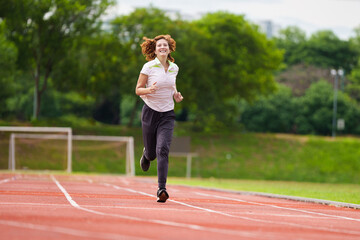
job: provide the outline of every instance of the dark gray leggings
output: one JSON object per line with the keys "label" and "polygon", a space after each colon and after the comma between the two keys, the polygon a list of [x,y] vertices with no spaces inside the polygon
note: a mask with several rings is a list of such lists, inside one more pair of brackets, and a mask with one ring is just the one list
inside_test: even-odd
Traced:
{"label": "dark gray leggings", "polygon": [[157,164],[158,180],[159,188],[166,188],[166,183],[168,171],[168,163],[169,153],[172,137],[174,126],[175,118],[175,114],[173,110],[166,112],[158,112],[152,109],[145,104],[144,105],[142,111],[142,117],[141,115],[142,125],[143,139],[145,150],[145,155],[146,159],[152,161],[157,157]]}

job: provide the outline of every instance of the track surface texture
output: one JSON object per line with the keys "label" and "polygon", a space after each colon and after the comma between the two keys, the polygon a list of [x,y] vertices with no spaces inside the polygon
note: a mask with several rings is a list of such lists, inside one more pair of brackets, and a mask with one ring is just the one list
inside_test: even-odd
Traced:
{"label": "track surface texture", "polygon": [[157,185],[153,179],[132,177],[100,175],[69,175],[0,173],[0,239],[53,239],[124,239],[129,240],[152,239],[192,239],[201,240],[224,239],[228,240],[239,239],[360,239],[360,210],[280,199],[187,187],[172,185],[167,186],[170,197],[166,203],[156,203],[156,195]]}

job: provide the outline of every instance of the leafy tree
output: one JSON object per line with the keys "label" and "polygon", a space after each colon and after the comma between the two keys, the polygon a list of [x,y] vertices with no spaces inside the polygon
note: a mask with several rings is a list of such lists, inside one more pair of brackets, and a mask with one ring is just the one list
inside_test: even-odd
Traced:
{"label": "leafy tree", "polygon": [[53,78],[56,80],[56,88],[63,92],[66,92],[71,90],[79,93],[85,98],[95,98],[96,102],[93,108],[93,117],[97,120],[105,123],[116,124],[120,124],[120,106],[121,94],[128,93],[130,85],[126,75],[128,61],[130,54],[127,48],[115,38],[113,34],[105,32],[99,32],[98,34],[75,41],[71,49],[69,49],[65,58],[59,62],[58,68],[54,70]]}
{"label": "leafy tree", "polygon": [[185,99],[181,104],[176,104],[176,108],[182,107],[182,110],[179,115],[183,120],[192,120],[199,121],[199,125],[204,124],[201,120],[205,110],[209,115],[207,121],[210,122],[210,118],[209,116],[211,113],[213,119],[215,118],[216,106],[208,103],[212,97],[218,97],[213,94],[214,90],[214,86],[211,84],[211,80],[215,71],[211,66],[213,65],[213,57],[209,49],[209,44],[211,37],[202,29],[200,29],[196,23],[183,21],[177,24],[179,34],[176,38],[178,51],[174,54],[176,61],[180,68],[179,74],[177,78],[177,85]]}
{"label": "leafy tree", "polygon": [[1,1],[0,16],[6,20],[10,29],[10,37],[16,44],[21,54],[18,58],[18,63],[25,71],[29,71],[33,76],[35,87],[35,119],[40,114],[41,98],[47,88],[47,84],[53,70],[58,62],[62,59],[74,40],[80,36],[90,34],[94,31],[99,30],[99,18],[113,1],[111,0],[79,0],[19,0],[17,1]]}
{"label": "leafy tree", "polygon": [[[273,73],[279,66],[282,59],[282,55],[272,42],[267,39],[265,35],[261,34],[256,26],[252,25],[245,20],[243,16],[222,12],[208,14],[194,23],[198,30],[203,36],[203,41],[193,42],[196,50],[201,49],[203,58],[198,61],[195,67],[201,65],[200,71],[204,68],[206,74],[194,80],[189,84],[192,88],[194,98],[189,99],[197,104],[197,112],[200,123],[206,123],[209,119],[214,118],[218,121],[228,123],[234,119],[225,119],[226,116],[238,116],[237,112],[231,113],[235,107],[228,104],[235,98],[249,100],[255,99],[257,95],[267,94],[275,90],[276,86],[273,77]],[[197,71],[200,69],[193,69]]]}
{"label": "leafy tree", "polygon": [[305,62],[317,66],[327,68],[333,68],[337,69],[341,68],[345,70],[345,72],[350,72],[356,63],[356,54],[351,48],[349,42],[341,40],[331,31],[319,31],[313,34],[310,38],[307,43],[306,50]]}
{"label": "leafy tree", "polygon": [[354,33],[355,35],[349,39],[350,44],[352,49],[356,52],[358,57],[360,57],[360,25],[354,29]]}
{"label": "leafy tree", "polygon": [[286,28],[281,30],[278,37],[275,38],[275,42],[277,47],[284,50],[284,63],[291,66],[292,65],[302,63],[304,59],[304,57],[307,39],[306,38],[306,33],[298,27],[294,26],[290,26]]}
{"label": "leafy tree", "polygon": [[6,100],[13,94],[14,86],[14,77],[16,69],[17,49],[14,43],[13,43],[7,39],[5,33],[6,29],[5,22],[0,20],[0,83],[1,87],[0,90],[0,105],[2,106],[0,109],[0,117],[4,117],[8,110]]}
{"label": "leafy tree", "polygon": [[360,102],[360,26],[354,29],[355,35],[355,36],[349,39],[350,43],[353,50],[357,55],[357,63],[354,67],[350,74],[348,74],[349,78],[349,82],[346,87],[346,91],[352,98],[356,99],[359,104]]}
{"label": "leafy tree", "polygon": [[359,57],[358,65],[354,68],[349,77],[349,82],[346,87],[346,92],[354,99],[359,103],[360,103],[360,59]]}

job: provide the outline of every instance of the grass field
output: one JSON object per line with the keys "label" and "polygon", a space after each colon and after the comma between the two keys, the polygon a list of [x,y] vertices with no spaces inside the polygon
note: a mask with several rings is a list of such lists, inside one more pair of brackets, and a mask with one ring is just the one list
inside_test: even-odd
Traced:
{"label": "grass field", "polygon": [[[200,156],[193,159],[192,172],[193,177],[205,179],[211,178],[285,181],[331,183],[345,183],[360,184],[360,138],[354,137],[338,137],[334,139],[330,137],[290,135],[286,134],[266,134],[231,132],[213,133],[206,133],[193,132],[185,125],[177,124],[174,134],[176,136],[191,136],[192,142],[192,151],[197,152]],[[125,172],[124,155],[120,146],[113,146],[108,144],[96,143],[92,145],[88,143],[75,143],[73,148],[77,151],[73,153],[73,168],[75,172],[110,173],[118,173],[122,174]],[[65,141],[62,148],[60,143],[48,141],[41,144],[33,144],[28,146],[22,139],[21,153],[24,157],[22,163],[29,169],[37,169],[64,170],[66,160]],[[141,128],[128,128],[121,126],[103,126],[73,127],[73,134],[78,135],[99,135],[122,136],[133,136],[135,140],[136,175],[156,176],[156,161],[152,163],[149,172],[143,173],[139,167],[138,160],[143,152]],[[170,157],[169,176],[174,177],[184,177],[186,172],[186,159],[179,157]],[[8,163],[8,141],[9,135],[5,133],[0,133],[0,146],[2,150],[0,154],[0,169],[7,169]],[[49,151],[45,149],[59,149]]]}
{"label": "grass field", "polygon": [[239,191],[244,191],[265,193],[278,194],[282,195],[303,197],[334,201],[347,203],[360,204],[360,186],[356,184],[339,184],[319,183],[299,182],[277,181],[253,180],[242,180],[220,179],[195,179],[173,178],[169,178],[168,183],[171,184],[176,184],[192,186],[198,186],[211,188],[215,188]]}
{"label": "grass field", "polygon": [[340,137],[334,139],[326,137],[310,136],[301,136],[278,134],[255,134],[253,133],[241,134],[236,133],[227,135],[195,135],[193,138],[193,145],[194,151],[199,152],[200,156],[194,163],[194,167],[193,176],[200,177],[228,178],[233,179],[257,179],[297,181],[339,183],[360,183],[360,138]]}

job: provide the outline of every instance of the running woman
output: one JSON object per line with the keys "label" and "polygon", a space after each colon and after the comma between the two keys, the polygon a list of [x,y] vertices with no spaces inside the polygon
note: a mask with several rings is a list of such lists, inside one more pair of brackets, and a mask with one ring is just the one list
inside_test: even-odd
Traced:
{"label": "running woman", "polygon": [[157,202],[165,202],[170,197],[166,190],[166,183],[168,171],[168,163],[169,153],[174,127],[175,118],[174,107],[174,103],[173,98],[177,102],[181,102],[183,97],[176,87],[176,77],[179,70],[178,66],[174,63],[174,59],[170,54],[176,50],[176,41],[169,35],[160,35],[152,39],[145,37],[143,38],[144,42],[141,44],[142,52],[148,62],[144,64],[139,76],[135,91],[144,101],[141,118],[144,147],[143,154],[140,160],[140,164],[143,171],[148,171],[151,162],[157,158],[158,188],[157,193]]}

